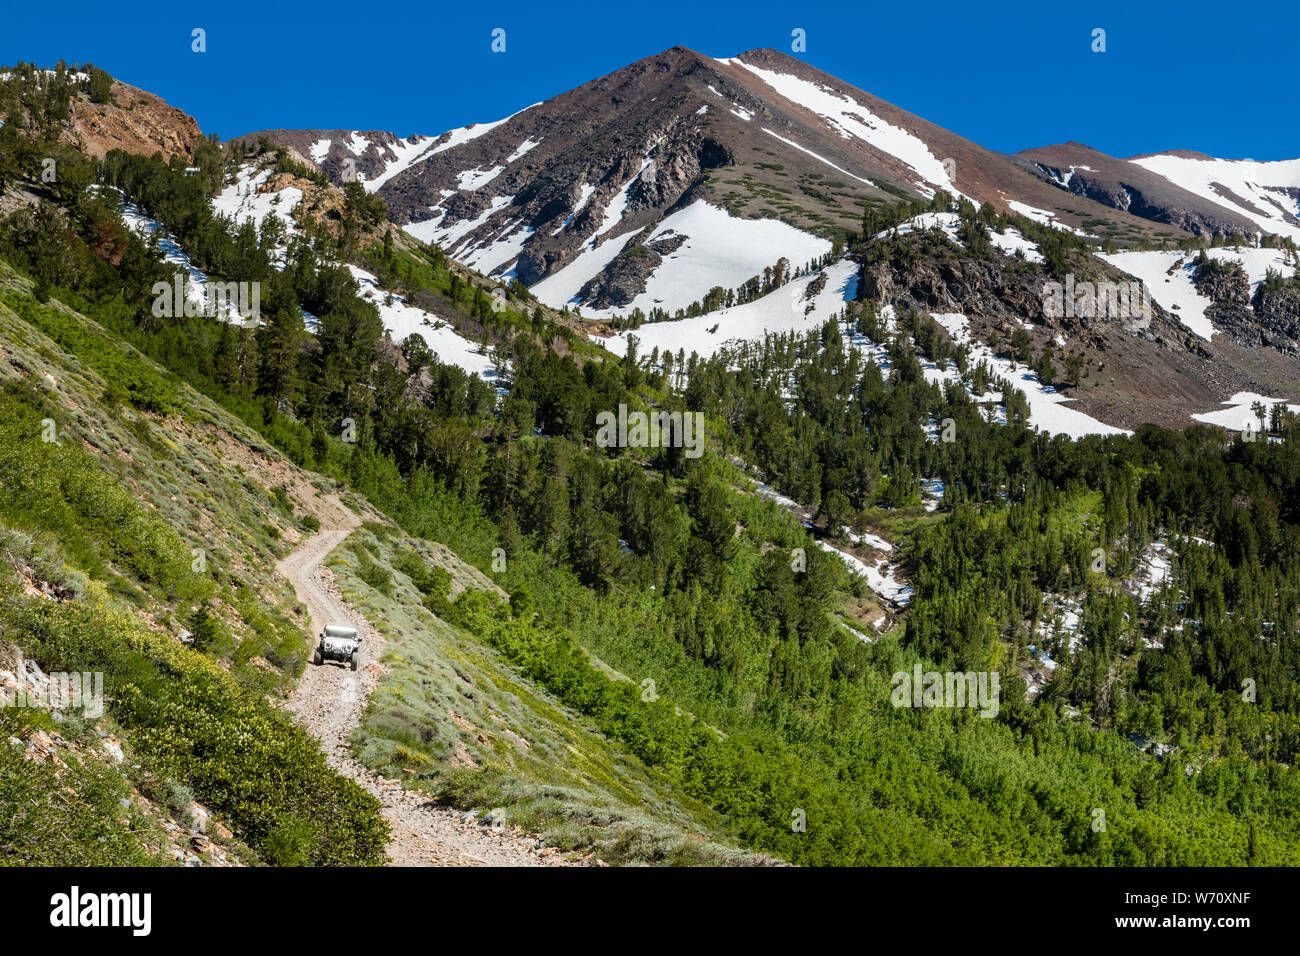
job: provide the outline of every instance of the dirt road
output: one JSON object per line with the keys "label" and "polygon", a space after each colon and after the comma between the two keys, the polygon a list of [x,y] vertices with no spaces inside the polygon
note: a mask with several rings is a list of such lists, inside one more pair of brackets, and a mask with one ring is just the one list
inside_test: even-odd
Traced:
{"label": "dirt road", "polygon": [[572,865],[570,861],[513,828],[481,825],[460,812],[431,805],[421,796],[366,769],[353,758],[347,739],[359,722],[367,700],[385,670],[380,663],[384,643],[376,631],[343,601],[330,571],[322,562],[361,521],[341,507],[343,527],[318,531],[278,564],[278,570],[290,581],[309,612],[314,637],[329,623],[350,623],[357,627],[362,636],[363,667],[355,673],[341,663],[309,664],[297,689],[291,694],[286,708],[320,741],[332,767],[352,779],[380,800],[392,833],[388,851],[390,865],[405,866],[527,866]]}

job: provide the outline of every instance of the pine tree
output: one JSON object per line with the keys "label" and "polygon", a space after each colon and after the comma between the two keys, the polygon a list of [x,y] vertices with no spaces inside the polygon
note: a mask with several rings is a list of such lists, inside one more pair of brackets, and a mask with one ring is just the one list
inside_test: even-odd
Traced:
{"label": "pine tree", "polygon": [[218,384],[227,392],[234,392],[238,385],[240,377],[237,350],[237,333],[234,327],[228,323],[222,322],[213,357],[213,374]]}
{"label": "pine tree", "polygon": [[273,313],[270,321],[258,331],[258,350],[261,360],[258,378],[260,393],[278,404],[295,398],[299,382],[299,355],[302,326],[301,320],[286,308]]}

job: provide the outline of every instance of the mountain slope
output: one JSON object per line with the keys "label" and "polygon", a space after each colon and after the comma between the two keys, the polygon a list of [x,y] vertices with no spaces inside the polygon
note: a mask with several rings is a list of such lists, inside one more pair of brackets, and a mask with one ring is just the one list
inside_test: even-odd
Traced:
{"label": "mountain slope", "polygon": [[[677,46],[501,120],[434,137],[397,138],[383,133],[279,131],[267,137],[312,151],[334,177],[349,158],[406,233],[556,309],[574,309],[599,332],[629,328],[651,348],[712,355],[727,339],[808,328],[858,301],[966,315],[979,341],[1005,342],[1022,326],[1030,330],[1034,349],[1094,368],[1087,381],[1072,381],[1067,393],[1105,428],[1132,428],[1150,419],[1176,428],[1236,394],[1256,393],[1294,401],[1298,394],[1296,354],[1300,323],[1288,288],[1253,301],[1270,268],[1288,277],[1293,266],[1286,250],[1216,250],[1214,259],[1244,263],[1247,302],[1218,304],[1193,287],[1194,260],[1171,249],[1192,247],[1199,237],[1287,232],[1291,164],[1242,164],[1174,154],[1120,161],[1075,143],[1008,156],[987,150],[781,53],[762,49],[719,60]],[[956,273],[916,265],[915,256],[947,258],[959,242],[955,215],[939,211],[950,243],[894,256],[894,273],[885,283],[862,268],[850,289],[843,272],[863,259],[836,262],[837,243],[862,241],[863,209],[876,226],[898,222],[900,198],[926,203],[940,191],[1005,214],[1005,231]],[[1044,288],[1070,274],[1074,281],[1143,282],[1154,306],[1155,331],[1134,342],[1128,324],[1080,320],[1054,321],[1044,314]],[[1007,303],[991,297],[980,276],[998,276],[1014,256],[1042,259],[1041,245],[1023,234],[1044,224],[1085,236],[1079,252],[1110,250],[1103,261],[1085,254],[1046,268],[1027,263]],[[626,335],[607,342],[618,353],[626,346]],[[903,229],[929,228],[920,217]]]}
{"label": "mountain slope", "polygon": [[[424,580],[446,568],[456,589],[501,590],[443,546],[398,533],[361,497],[336,495],[332,480],[297,467],[230,412],[148,360],[108,330],[59,302],[36,303],[28,282],[0,260],[0,406],[5,412],[0,459],[0,681],[7,693],[17,671],[34,686],[42,673],[76,667],[106,672],[107,716],[85,727],[56,718],[0,712],[0,723],[26,750],[0,794],[0,859],[35,862],[227,864],[230,860],[285,865],[397,862],[415,864],[563,862],[561,851],[580,849],[615,862],[751,863],[767,861],[713,840],[726,829],[719,816],[667,787],[666,781],[502,663],[476,637],[435,617],[412,585],[375,590],[374,568],[399,581]],[[296,567],[331,548],[300,552],[315,527],[352,527],[366,518],[361,543],[330,556],[334,576],[347,590],[330,594],[328,607],[337,616],[345,598],[378,623],[374,664],[363,677],[385,704],[364,729],[367,751],[353,754],[341,718],[361,716],[332,670],[303,675],[315,626],[276,571],[277,560]],[[85,786],[91,804],[49,819],[23,803],[43,778],[22,760],[46,762],[64,785]],[[445,807],[429,809],[429,791],[454,771],[487,765],[494,775]],[[332,729],[326,754],[276,713],[278,706],[300,714],[308,727],[324,713]],[[45,818],[66,829],[67,841],[28,848],[29,828]],[[544,777],[540,768],[572,748],[591,763]],[[473,807],[495,812],[488,822],[511,819],[509,830],[486,829],[462,818]],[[421,774],[410,791],[374,771],[405,779],[404,768]],[[499,753],[497,737],[521,742],[518,758]],[[52,423],[61,446],[41,441],[43,415]],[[410,741],[397,716],[431,732]],[[380,804],[395,825],[390,845],[379,818]],[[532,845],[513,823],[531,819]],[[460,691],[468,679],[482,687],[469,700]],[[380,654],[386,638],[400,645],[402,654]],[[374,800],[347,777],[377,792]],[[138,766],[122,766],[123,749]]]}
{"label": "mountain slope", "polygon": [[253,145],[262,140],[291,147],[302,157],[307,158],[339,185],[350,180],[362,183],[368,191],[376,191],[386,182],[412,164],[489,132],[500,122],[473,125],[437,136],[415,135],[402,139],[387,131],[311,130],[264,130],[240,136],[232,142]]}
{"label": "mountain slope", "polygon": [[[511,276],[531,287],[572,267],[568,277],[538,291],[553,306],[598,298],[578,294],[584,284],[600,275],[618,281],[628,302],[645,292],[651,269],[613,264],[635,232],[695,206],[694,218],[709,217],[699,202],[742,219],[777,219],[804,233],[827,239],[859,226],[863,204],[883,205],[902,193],[927,198],[939,189],[1076,226],[1087,220],[1108,224],[1117,236],[1149,235],[1152,224],[1061,191],[1012,160],[968,141],[783,54],[761,49],[720,61],[677,46],[502,120],[439,137],[398,141],[393,135],[272,131],[267,138],[317,152],[331,176],[348,153],[388,203],[393,221],[481,271]],[[718,274],[684,268],[718,240],[696,231],[694,249],[655,254],[683,259],[682,268],[659,273],[687,302],[703,297]],[[733,288],[761,270],[748,261],[726,272],[722,285]],[[801,266],[809,243],[792,235],[778,253]],[[680,223],[662,224],[677,236],[693,237]]]}
{"label": "mountain slope", "polygon": [[9,125],[41,133],[73,147],[93,159],[99,159],[115,148],[145,156],[158,152],[167,161],[176,156],[192,160],[196,145],[204,138],[195,119],[154,94],[122,82],[89,64],[83,70],[60,63],[54,70],[40,69],[28,63],[0,69],[0,113],[7,113]]}
{"label": "mountain slope", "polygon": [[[505,296],[428,246],[400,248],[367,192],[349,183],[332,232],[275,214],[305,191],[217,150],[204,150],[195,173],[120,154],[95,169],[98,190],[73,182],[5,220],[0,249],[22,270],[5,293],[0,482],[14,566],[0,621],[43,665],[99,664],[150,678],[143,694],[124,681],[112,706],[173,783],[190,780],[269,862],[337,862],[351,849],[372,863],[382,849],[373,802],[329,772],[318,749],[265,705],[305,651],[303,611],[269,570],[326,513],[318,500],[346,483],[363,524],[327,560],[340,593],[325,613],[359,613],[384,640],[383,669],[351,745],[356,760],[445,804],[493,810],[567,848],[646,863],[754,860],[711,836],[811,864],[1275,864],[1296,862],[1297,649],[1294,507],[1300,428],[1285,407],[1272,417],[1270,441],[1235,441],[1220,429],[1096,428],[1104,437],[1050,440],[1033,427],[1086,436],[1094,427],[1055,392],[1054,350],[1083,348],[1100,397],[1145,416],[1141,390],[1113,387],[1112,364],[1177,376],[1186,358],[1221,359],[1172,308],[1124,326],[1094,315],[1047,321],[1040,298],[1049,275],[1112,281],[1119,273],[1073,232],[940,199],[878,209],[848,249],[798,276],[782,268],[742,296],[709,301],[708,317],[646,323],[645,333],[681,335],[650,356],[620,334],[621,360],[557,326],[513,283]],[[268,320],[259,327],[149,309],[153,279],[173,274],[120,220],[113,187],[168,224],[215,275],[265,282]],[[411,345],[398,349],[344,262],[356,258],[417,305],[441,295],[503,350],[502,393]],[[692,241],[747,243],[749,236],[686,191],[645,242],[661,266],[706,263]],[[945,705],[922,715],[894,697],[898,676],[934,668],[1004,676],[995,708]],[[689,411],[701,427],[698,461],[673,442],[608,446],[595,427],[602,409]],[[177,687],[218,712],[236,680],[256,732],[217,740],[219,756],[259,758],[234,792],[208,737],[186,750],[194,714]],[[640,149],[599,215],[593,252],[633,234],[623,220],[655,159]],[[1193,286],[1239,311],[1251,276],[1199,263]],[[784,334],[691,361],[673,352],[733,330],[752,339],[779,316]],[[891,154],[923,191],[927,161],[892,132]],[[283,764],[246,740],[293,742]],[[193,567],[191,541],[214,542],[206,572]],[[89,816],[120,832],[110,794]],[[613,300],[623,272],[582,288]],[[764,215],[743,228],[814,230]],[[237,229],[210,216],[214,201],[250,223]],[[277,788],[265,765],[290,769],[293,787]],[[46,417],[71,441],[41,441]],[[1258,700],[1244,699],[1238,676],[1258,680]],[[785,96],[790,122],[812,112]],[[636,277],[633,252],[610,263]],[[17,811],[42,782],[29,774]],[[219,623],[189,612],[202,599]],[[1209,380],[1197,366],[1188,395]]]}
{"label": "mountain slope", "polygon": [[1264,232],[1300,240],[1300,161],[1258,163],[1247,160],[1224,160],[1182,150],[1119,160],[1077,142],[1024,150],[1015,155],[1033,164],[1035,170],[1066,191],[1202,237],[1233,234],[1248,236]]}
{"label": "mountain slope", "polygon": [[[264,698],[283,691],[306,660],[306,640],[296,624],[292,595],[272,571],[275,555],[307,526],[321,499],[315,488],[281,459],[257,477],[230,466],[233,459],[271,451],[238,420],[147,360],[115,335],[56,300],[42,305],[31,296],[31,284],[0,262],[0,400],[5,404],[0,532],[5,544],[0,570],[0,633],[44,672],[100,671],[107,703],[99,725],[79,724],[76,711],[37,717],[70,741],[84,731],[116,734],[132,761],[113,770],[134,787],[122,809],[98,821],[104,832],[161,862],[209,863],[232,852],[245,861],[367,864],[382,857],[383,824],[368,796],[332,771],[304,733],[289,725]],[[131,820],[161,804],[175,804],[184,828],[175,834],[189,847],[196,815],[214,820],[201,853],[177,856],[132,828]],[[23,809],[6,790],[3,818],[21,819]],[[94,859],[95,843],[78,848]]]}
{"label": "mountain slope", "polygon": [[1134,157],[1130,162],[1158,174],[1188,190],[1251,220],[1255,225],[1252,233],[1267,232],[1300,241],[1300,159],[1272,162],[1220,159],[1184,151]]}
{"label": "mountain slope", "polygon": [[203,137],[196,120],[181,110],[168,104],[156,95],[114,79],[110,103],[96,103],[87,98],[79,98],[74,105],[71,118],[71,135],[74,143],[92,158],[100,158],[114,148],[143,155],[159,152],[168,160],[174,156],[193,159],[195,146]]}

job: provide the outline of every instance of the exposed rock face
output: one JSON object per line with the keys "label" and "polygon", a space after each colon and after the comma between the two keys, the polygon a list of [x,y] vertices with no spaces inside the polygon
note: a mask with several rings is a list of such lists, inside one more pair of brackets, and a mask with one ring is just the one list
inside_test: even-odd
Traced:
{"label": "exposed rock face", "polygon": [[359,181],[374,181],[409,148],[426,145],[431,148],[436,145],[435,137],[411,136],[404,139],[386,131],[315,130],[290,130],[276,129],[257,131],[239,137],[232,141],[254,147],[262,138],[273,144],[287,146],[296,151],[308,165],[317,168],[337,184],[342,184],[348,176],[355,175]]}
{"label": "exposed rock face", "polygon": [[1046,276],[1027,262],[1004,268],[993,262],[941,253],[937,257],[925,256],[919,261],[908,263],[903,258],[892,256],[864,266],[859,285],[860,297],[892,304],[899,308],[931,312],[960,312],[1000,319],[1043,315],[1041,288]]}
{"label": "exposed rock face", "polygon": [[1234,234],[1249,235],[1260,229],[1254,222],[1181,187],[1133,162],[1113,157],[1076,142],[1025,150],[1015,155],[1038,175],[1070,194],[1090,199],[1103,205],[1157,223],[1163,223],[1195,235],[1206,237]]}
{"label": "exposed rock face", "polygon": [[1259,290],[1254,298],[1253,309],[1237,302],[1218,303],[1206,309],[1206,315],[1222,333],[1229,336],[1237,343],[1248,348],[1261,347],[1273,348],[1289,356],[1300,356],[1300,285],[1293,284],[1269,291]]}
{"label": "exposed rock face", "polygon": [[[494,217],[494,190],[455,190],[455,182],[437,186],[437,202],[446,223],[483,220],[483,225],[469,233],[467,244],[500,233],[503,221],[523,221],[535,230],[514,264],[516,276],[525,284],[533,284],[575,258],[589,238],[601,229],[608,209],[621,191],[624,195],[619,226],[599,238],[604,242],[631,228],[641,228],[682,202],[702,181],[707,171],[731,161],[726,147],[695,126],[674,126],[646,138],[650,141],[623,138],[606,146],[583,150],[583,171],[575,175],[569,159],[552,169],[502,172],[496,193],[511,190],[511,203]],[[396,218],[428,216],[424,182],[437,181],[432,169],[414,186],[403,176],[381,190]],[[485,158],[478,168],[493,168]]]}
{"label": "exposed rock face", "polygon": [[516,274],[520,282],[526,285],[530,285],[540,280],[550,273],[560,262],[564,255],[560,249],[525,248],[516,262]]}
{"label": "exposed rock face", "polygon": [[1260,292],[1255,301],[1254,314],[1261,330],[1261,342],[1293,356],[1300,354],[1300,285],[1293,284],[1276,290]]}
{"label": "exposed rock face", "polygon": [[[1135,337],[1159,346],[1203,354],[1205,349],[1158,305],[1150,301],[1148,315],[1120,318],[1092,315],[1081,309],[1078,314],[1052,315],[1046,305],[1048,284],[1056,280],[1042,264],[1002,256],[976,257],[938,237],[922,235],[910,246],[899,239],[879,248],[864,260],[859,279],[859,298],[928,313],[958,312],[989,327],[1014,330],[1027,320],[1048,338],[1060,333],[1076,345],[1107,351]],[[1090,282],[1132,283],[1132,277],[1092,257],[1074,265],[1076,283]]]}
{"label": "exposed rock face", "polygon": [[635,242],[624,250],[601,272],[582,287],[578,295],[584,304],[594,309],[616,308],[628,305],[645,290],[649,278],[666,257],[670,256],[687,240],[686,236],[670,232],[648,242]]}
{"label": "exposed rock face", "polygon": [[1236,343],[1247,348],[1254,348],[1265,344],[1260,329],[1250,308],[1240,303],[1226,300],[1214,303],[1205,309],[1205,316],[1213,325],[1217,332],[1230,338]]}
{"label": "exposed rock face", "polygon": [[662,256],[647,245],[633,245],[622,253],[603,271],[584,285],[579,294],[583,302],[596,309],[626,306],[644,291],[647,279],[662,262]]}
{"label": "exposed rock face", "polygon": [[261,192],[276,193],[288,188],[295,188],[301,191],[303,198],[297,211],[298,216],[323,225],[334,236],[340,232],[345,201],[342,192],[330,184],[323,184],[286,172],[272,174],[261,188]]}
{"label": "exposed rock face", "polygon": [[1255,298],[1254,305],[1255,313],[1261,323],[1267,327],[1296,339],[1300,339],[1300,285],[1293,284],[1271,291],[1260,291]]}
{"label": "exposed rock face", "polygon": [[1219,331],[1241,346],[1248,348],[1273,348],[1287,355],[1300,355],[1300,285],[1289,283],[1268,290],[1262,283],[1253,297],[1249,294],[1250,280],[1239,262],[1208,259],[1197,264],[1193,277],[1197,291],[1213,301],[1205,313]]}
{"label": "exposed rock face", "polygon": [[661,256],[669,256],[684,244],[687,237],[669,230],[645,245]]}
{"label": "exposed rock face", "polygon": [[1250,301],[1249,280],[1241,264],[1236,262],[1225,262],[1208,258],[1197,263],[1193,275],[1193,281],[1198,293],[1208,298],[1216,305],[1244,306]]}
{"label": "exposed rock face", "polygon": [[669,208],[685,195],[690,188],[698,183],[703,172],[732,163],[732,154],[724,145],[697,129],[685,129],[656,151],[656,156],[631,186],[628,193],[629,203],[634,207]]}
{"label": "exposed rock face", "polygon": [[67,137],[69,142],[93,158],[99,159],[114,149],[147,156],[159,151],[168,160],[174,156],[193,157],[194,144],[203,137],[196,120],[152,94],[115,80],[112,87],[112,103],[92,103],[84,94],[74,99]]}

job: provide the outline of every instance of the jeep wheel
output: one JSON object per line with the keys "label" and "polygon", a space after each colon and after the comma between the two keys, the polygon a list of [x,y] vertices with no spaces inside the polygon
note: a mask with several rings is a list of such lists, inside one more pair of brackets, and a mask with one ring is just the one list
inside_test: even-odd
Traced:
{"label": "jeep wheel", "polygon": [[360,655],[359,651],[353,651],[350,660],[351,671],[357,671],[360,663]]}
{"label": "jeep wheel", "polygon": [[312,665],[322,665],[322,655],[319,645],[313,649],[311,659]]}

